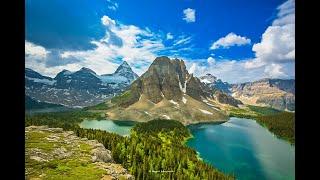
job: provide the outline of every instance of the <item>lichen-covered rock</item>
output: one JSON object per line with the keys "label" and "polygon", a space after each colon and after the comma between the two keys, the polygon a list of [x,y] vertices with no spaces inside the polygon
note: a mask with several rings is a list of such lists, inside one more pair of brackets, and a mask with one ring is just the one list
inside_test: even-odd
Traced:
{"label": "lichen-covered rock", "polygon": [[104,145],[95,140],[89,140],[85,138],[78,138],[73,131],[64,131],[60,128],[49,128],[46,126],[28,126],[25,131],[26,142],[25,157],[26,161],[25,168],[25,175],[26,179],[79,179],[79,177],[86,179],[135,179],[130,173],[119,164],[115,164],[110,151],[103,146]]}

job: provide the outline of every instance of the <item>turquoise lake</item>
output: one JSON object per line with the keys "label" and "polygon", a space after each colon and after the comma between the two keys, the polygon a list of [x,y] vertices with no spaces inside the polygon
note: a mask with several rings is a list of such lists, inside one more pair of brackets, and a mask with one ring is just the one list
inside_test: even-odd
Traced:
{"label": "turquoise lake", "polygon": [[[188,140],[187,145],[197,151],[202,159],[207,163],[211,164],[218,169],[226,173],[233,174],[240,180],[262,180],[266,179],[270,180],[287,179],[295,179],[295,147],[291,145],[287,142],[276,137],[265,128],[261,126],[253,120],[240,118],[231,118],[228,122],[220,124],[200,124],[188,126],[192,133],[194,138]],[[131,121],[91,120],[85,120],[79,126],[83,128],[90,128],[103,130],[116,133],[124,136],[128,136],[132,127],[135,123]]]}
{"label": "turquoise lake", "polygon": [[97,121],[99,120],[84,120],[79,124],[81,128],[92,129],[97,129],[104,130],[109,132],[113,132],[123,136],[127,136],[130,135],[130,131],[133,126],[134,126],[135,122],[131,121],[119,121],[103,120]]}
{"label": "turquoise lake", "polygon": [[291,145],[287,142],[276,137],[265,128],[261,126],[254,120],[239,118],[230,118],[230,121],[222,124],[206,124],[190,125],[189,127],[194,137],[187,142],[187,146],[194,148],[199,153],[201,158],[206,162],[212,164],[213,166],[226,173],[233,174],[240,180],[266,179],[270,180],[285,179],[295,179],[295,147]]}

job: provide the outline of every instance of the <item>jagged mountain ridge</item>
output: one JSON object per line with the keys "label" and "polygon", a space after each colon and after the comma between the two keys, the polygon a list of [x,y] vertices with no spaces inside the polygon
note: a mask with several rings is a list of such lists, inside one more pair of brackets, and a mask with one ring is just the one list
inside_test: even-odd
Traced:
{"label": "jagged mountain ridge", "polygon": [[[247,104],[259,106],[268,106],[280,110],[285,110],[294,111],[295,101],[295,79],[274,79],[266,78],[252,82],[241,83],[235,84],[229,84],[228,82],[224,82],[211,74],[206,74],[206,75],[199,77],[200,80],[209,86],[227,94],[231,95],[235,98],[232,99],[222,93],[216,94],[217,100],[221,99],[223,102],[229,100],[230,104],[237,102],[235,100],[239,100],[244,103]],[[224,96],[226,98],[220,98]]]}
{"label": "jagged mountain ridge", "polygon": [[224,82],[220,79],[219,79],[211,74],[209,73],[205,74],[207,75],[201,76],[199,77],[200,81],[208,85],[209,86],[217,89],[220,90],[225,93],[229,94],[232,92],[230,91],[231,85],[229,83],[225,82]]}
{"label": "jagged mountain ridge", "polygon": [[269,106],[276,109],[294,111],[295,109],[295,79],[263,79],[257,81],[238,84],[233,84],[231,88],[232,96],[240,100],[246,104],[256,105],[261,106]]}
{"label": "jagged mountain ridge", "polygon": [[[64,70],[58,73],[55,78],[47,77],[28,68],[25,69],[25,93],[32,98],[43,102],[47,102],[57,104],[61,104],[68,107],[78,107],[91,106],[102,102],[109,98],[110,98],[126,89],[138,76],[134,73],[129,65],[124,61],[113,74],[103,75],[98,75],[91,69],[83,67],[79,71],[73,72],[66,70]],[[105,78],[107,76],[110,78]]]}
{"label": "jagged mountain ridge", "polygon": [[147,71],[131,84],[131,86],[122,95],[115,97],[106,103],[112,108],[105,110],[108,118],[117,120],[118,119],[128,119],[140,121],[145,121],[157,118],[175,119],[180,121],[185,124],[204,121],[226,120],[227,116],[217,108],[214,107],[210,102],[214,100],[212,89],[207,86],[187,71],[183,60],[173,59],[164,56],[162,57],[157,57],[150,66]]}

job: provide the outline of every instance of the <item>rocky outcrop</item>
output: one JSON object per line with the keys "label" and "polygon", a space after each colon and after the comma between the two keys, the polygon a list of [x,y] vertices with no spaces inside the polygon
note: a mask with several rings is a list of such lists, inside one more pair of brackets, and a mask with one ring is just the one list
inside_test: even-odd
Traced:
{"label": "rocky outcrop", "polygon": [[227,94],[223,92],[217,91],[216,91],[214,95],[214,96],[218,102],[224,104],[228,104],[232,106],[238,107],[238,105],[244,104],[239,100],[238,100]]}
{"label": "rocky outcrop", "polygon": [[[92,179],[134,179],[134,177],[127,172],[120,164],[116,164],[113,159],[110,151],[103,146],[102,144],[95,140],[89,140],[85,138],[79,138],[71,131],[64,131],[60,128],[49,128],[46,126],[30,126],[25,128],[25,136],[26,146],[25,150],[26,166],[25,165],[26,173],[26,179],[31,179],[35,178],[44,179],[54,179],[75,178],[84,178],[97,177]],[[79,173],[83,173],[83,177],[79,177]]]}

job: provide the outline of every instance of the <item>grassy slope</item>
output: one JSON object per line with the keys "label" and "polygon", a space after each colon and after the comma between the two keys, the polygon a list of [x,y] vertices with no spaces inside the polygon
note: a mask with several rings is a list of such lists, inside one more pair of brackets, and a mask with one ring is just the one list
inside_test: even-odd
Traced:
{"label": "grassy slope", "polygon": [[[93,180],[100,179],[106,172],[103,170],[97,168],[91,161],[91,152],[92,147],[85,143],[80,143],[74,144],[72,143],[68,144],[64,143],[62,135],[55,134],[47,132],[43,133],[43,132],[32,131],[26,133],[26,154],[25,158],[26,176],[27,179],[36,178],[40,177],[46,179],[63,179],[67,180],[78,179],[84,179],[85,176],[88,180],[92,179]],[[72,155],[66,158],[60,159],[55,157],[49,158],[48,155],[52,154],[56,148],[62,148],[63,146],[68,152],[72,152]],[[47,161],[41,162],[35,160],[31,158],[31,152],[35,149],[41,152],[46,154]],[[51,136],[49,135],[54,135],[60,138],[60,140],[55,142],[50,141],[46,138]]]}
{"label": "grassy slope", "polygon": [[[107,115],[109,119],[118,120],[128,120],[128,119],[136,121],[143,122],[149,121],[153,119],[160,118],[168,118],[178,120],[184,124],[188,124],[201,122],[205,122],[219,120],[227,120],[228,118],[226,114],[217,110],[212,108],[203,102],[198,101],[187,95],[184,96],[186,103],[180,101],[175,104],[166,99],[163,100],[156,104],[150,101],[142,94],[139,100],[128,107],[123,107],[116,105],[122,101],[126,101],[126,97],[128,99],[130,92],[117,96],[110,101],[93,107],[90,107],[89,110],[94,111],[100,110],[100,112],[104,111]],[[213,114],[207,114],[200,111],[204,110]]]}

